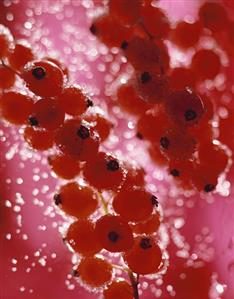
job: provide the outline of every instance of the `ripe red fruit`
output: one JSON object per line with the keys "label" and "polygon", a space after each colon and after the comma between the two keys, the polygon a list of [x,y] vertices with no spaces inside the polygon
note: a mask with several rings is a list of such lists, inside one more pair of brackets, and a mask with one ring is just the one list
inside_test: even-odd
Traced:
{"label": "ripe red fruit", "polygon": [[221,65],[220,58],[214,51],[207,49],[202,49],[195,53],[192,59],[191,66],[191,68],[195,75],[196,79],[197,80],[201,81],[205,79],[214,79],[219,73],[221,69]]}
{"label": "ripe red fruit", "polygon": [[154,196],[148,192],[144,190],[137,188],[130,190],[121,189],[115,196],[112,203],[114,211],[120,215],[121,217],[127,221],[136,222],[146,220],[152,213],[154,205]]}
{"label": "ripe red fruit", "polygon": [[54,143],[54,132],[45,130],[43,129],[37,129],[33,127],[26,127],[24,131],[24,139],[29,145],[31,147],[35,150],[43,151],[53,147]]}
{"label": "ripe red fruit", "polygon": [[118,216],[108,214],[104,216],[103,216],[97,220],[96,227],[96,232],[98,236],[100,242],[105,249],[111,252],[122,252],[130,249],[133,245],[133,236],[132,231],[130,227],[125,220]]}
{"label": "ripe red fruit", "polygon": [[66,78],[67,80],[69,77],[69,73],[68,69],[65,64],[54,58],[50,57],[46,57],[42,59],[45,60],[46,60],[51,62],[58,66],[62,71]]}
{"label": "ripe red fruit", "polygon": [[33,125],[35,125],[48,130],[54,130],[58,128],[63,122],[65,117],[65,114],[58,104],[58,101],[53,99],[49,99],[45,98],[47,99],[41,99],[36,102],[33,106],[33,109],[31,117],[29,118],[29,122]]}
{"label": "ripe red fruit", "polygon": [[2,65],[0,65],[0,89],[8,89],[12,87],[14,85],[15,81],[15,75],[14,71]]}
{"label": "ripe red fruit", "polygon": [[87,105],[87,101],[88,99],[80,87],[76,86],[66,86],[63,91],[58,97],[58,102],[61,107],[65,113],[66,113],[73,116],[79,116],[85,112],[88,107]]}
{"label": "ripe red fruit", "polygon": [[13,69],[20,70],[29,62],[33,60],[34,59],[34,55],[32,50],[29,44],[25,41],[18,41],[15,45],[14,49],[11,50],[8,56],[8,60],[10,65]]}
{"label": "ripe red fruit", "polygon": [[133,224],[130,225],[133,232],[136,234],[142,235],[143,234],[149,235],[153,234],[157,232],[161,222],[160,218],[160,214],[157,212],[154,214],[153,214],[145,221],[140,222]]}
{"label": "ripe red fruit", "polygon": [[62,70],[58,66],[51,62],[44,60],[36,61],[28,63],[24,68],[22,72],[22,77],[25,81],[28,88],[37,95],[44,97],[52,97],[57,96],[62,93],[63,88],[63,84],[64,76]]}
{"label": "ripe red fruit", "polygon": [[73,216],[77,218],[85,218],[89,216],[94,213],[98,206],[98,196],[96,192],[90,187],[81,185],[75,182],[70,182],[60,188],[59,192],[54,197],[55,204],[59,206],[66,214]]}
{"label": "ripe red fruit", "polygon": [[190,88],[194,88],[196,82],[194,73],[193,72],[191,69],[182,67],[178,67],[173,69],[169,77],[169,81],[170,89],[175,90],[181,90],[186,88],[186,87]]}
{"label": "ripe red fruit", "polygon": [[13,42],[13,35],[12,37],[11,33],[8,28],[1,24],[0,25],[0,59],[1,59],[8,56],[10,47]]}
{"label": "ripe red fruit", "polygon": [[124,280],[116,280],[111,283],[103,293],[104,297],[104,299],[133,299],[133,290],[131,285]]}
{"label": "ripe red fruit", "polygon": [[71,247],[75,252],[80,254],[83,256],[89,256],[94,254],[100,251],[102,248],[95,231],[95,227],[93,223],[89,220],[85,219],[80,219],[71,224],[66,234],[65,239]]}
{"label": "ripe red fruit", "polygon": [[82,168],[80,162],[71,157],[67,155],[63,155],[59,154],[60,155],[54,155],[49,157],[48,160],[52,171],[54,171],[57,176],[61,178],[69,180],[70,179],[72,179],[80,174]]}
{"label": "ripe red fruit", "polygon": [[109,6],[109,11],[110,15],[117,19],[122,24],[127,26],[131,26],[135,24],[138,20],[140,17],[140,1],[138,0],[127,0],[129,1],[123,0],[117,0],[119,1],[114,0],[110,0],[108,4]]}
{"label": "ripe red fruit", "polygon": [[124,176],[123,168],[118,160],[114,157],[109,154],[103,152],[99,152],[97,156],[92,159],[91,163],[87,163],[84,167],[84,172],[83,170],[84,177],[87,181],[91,185],[99,190],[105,190],[105,189],[114,191],[119,187],[123,180]]}
{"label": "ripe red fruit", "polygon": [[87,257],[82,259],[76,270],[78,274],[80,279],[86,284],[89,286],[94,287],[101,287],[105,285],[111,281],[112,277],[112,268],[111,264],[102,258],[97,256],[92,256],[94,257]]}
{"label": "ripe red fruit", "polygon": [[130,189],[134,187],[134,186],[143,187],[144,187],[145,183],[144,177],[145,175],[145,170],[141,167],[133,165],[125,165],[125,166],[127,173],[123,183],[121,187],[121,189]]}
{"label": "ripe red fruit", "polygon": [[27,123],[29,115],[31,114],[33,105],[33,101],[31,97],[27,96],[27,95],[12,91],[10,91],[3,94],[0,99],[0,109],[2,117],[11,123],[17,125],[22,125]]}
{"label": "ripe red fruit", "polygon": [[87,161],[92,159],[97,156],[99,145],[99,139],[95,132],[94,132],[89,128],[89,124],[85,122],[80,122],[82,121],[79,118],[68,120],[57,130],[55,140],[57,146],[62,152],[82,161]]}
{"label": "ripe red fruit", "polygon": [[124,259],[127,264],[132,271],[138,274],[142,274],[143,275],[157,273],[159,270],[162,260],[162,253],[160,248],[152,237],[136,237],[135,240],[133,248],[124,254]]}
{"label": "ripe red fruit", "polygon": [[165,107],[166,110],[169,115],[173,121],[179,125],[184,126],[190,126],[196,124],[203,115],[204,113],[204,106],[202,101],[200,97],[191,90],[187,88],[186,89],[173,92],[166,98]]}

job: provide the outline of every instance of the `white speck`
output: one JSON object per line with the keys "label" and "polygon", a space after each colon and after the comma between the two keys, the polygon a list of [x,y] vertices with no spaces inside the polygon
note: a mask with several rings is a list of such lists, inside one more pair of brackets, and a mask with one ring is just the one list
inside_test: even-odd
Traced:
{"label": "white speck", "polygon": [[42,265],[40,266],[44,266],[42,267],[46,266],[46,262],[45,258],[42,258],[37,261]]}
{"label": "white speck", "polygon": [[23,286],[19,288],[20,292],[24,292],[25,291],[25,287]]}
{"label": "white speck", "polygon": [[11,260],[12,264],[17,264],[17,260],[15,259],[13,259]]}
{"label": "white speck", "polygon": [[9,232],[7,235],[6,233],[6,238],[7,240],[11,240],[11,234]]}
{"label": "white speck", "polygon": [[21,207],[16,205],[15,205],[13,209],[15,213],[16,212],[17,213],[21,211]]}
{"label": "white speck", "polygon": [[13,206],[12,205],[10,201],[8,200],[5,201],[5,206],[9,208]]}

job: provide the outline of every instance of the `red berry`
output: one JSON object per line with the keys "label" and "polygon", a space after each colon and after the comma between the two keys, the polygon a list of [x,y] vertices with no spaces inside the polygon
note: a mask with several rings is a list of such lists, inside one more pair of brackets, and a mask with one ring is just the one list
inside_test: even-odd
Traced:
{"label": "red berry", "polygon": [[90,162],[92,163],[86,163],[85,167],[84,168],[84,176],[88,183],[90,184],[99,190],[103,190],[106,189],[111,190],[115,190],[119,187],[122,182],[124,177],[124,173],[121,165],[119,161],[114,157],[110,155],[103,152],[99,152],[97,156]]}
{"label": "red berry", "polygon": [[48,150],[48,149],[53,147],[54,143],[54,132],[41,129],[37,129],[33,127],[26,127],[24,131],[24,138],[25,140],[33,149],[41,151]]}
{"label": "red berry", "polygon": [[108,215],[103,216],[97,220],[96,227],[96,232],[99,238],[99,240],[103,247],[107,250],[111,252],[122,252],[130,249],[133,245],[133,236],[132,231],[130,227],[121,217],[108,214]]}
{"label": "red berry", "polygon": [[131,26],[135,24],[138,20],[140,17],[140,1],[138,0],[127,0],[129,1],[123,0],[117,0],[119,1],[114,0],[110,0],[108,4],[109,5],[109,9],[110,15],[117,19],[120,22],[124,25]]}
{"label": "red berry", "polygon": [[174,90],[181,90],[187,88],[185,87],[194,88],[196,82],[194,73],[193,72],[191,69],[182,67],[180,67],[172,69],[172,71],[169,78],[169,84],[171,89]]}
{"label": "red berry", "polygon": [[148,192],[145,191],[138,188],[130,190],[126,190],[125,189],[121,190],[115,196],[113,200],[113,208],[115,212],[119,214],[122,218],[128,221],[135,222],[146,220],[152,213],[154,205],[154,201],[153,200],[154,196]]}
{"label": "red berry", "polygon": [[221,65],[220,58],[214,51],[206,49],[202,49],[195,53],[195,54],[192,59],[191,66],[192,71],[194,72],[196,79],[200,81],[206,79],[214,79],[219,73],[221,69]]}
{"label": "red berry", "polygon": [[45,57],[45,58],[42,59],[45,60],[46,60],[51,62],[58,66],[62,71],[66,78],[68,79],[69,75],[69,73],[68,69],[65,64],[54,58],[49,57]]}
{"label": "red berry", "polygon": [[0,65],[0,89],[8,89],[12,87],[14,85],[15,81],[15,75],[14,71],[9,68],[6,67],[2,65]]}
{"label": "red berry", "polygon": [[81,260],[80,264],[78,266],[76,271],[78,272],[79,277],[83,282],[89,286],[94,287],[101,287],[105,285],[111,281],[112,277],[112,268],[111,264],[106,261],[102,258],[100,257],[95,256],[91,257],[87,257]]}
{"label": "red berry", "polygon": [[144,234],[149,235],[153,234],[157,232],[161,222],[159,213],[154,213],[156,214],[153,214],[145,221],[140,222],[133,224],[130,225],[132,229],[132,231],[136,234]]}
{"label": "red berry", "polygon": [[54,171],[57,176],[61,178],[69,180],[70,179],[72,179],[80,174],[81,170],[82,166],[81,168],[80,162],[71,157],[67,155],[63,155],[59,154],[60,155],[54,155],[49,157],[49,163],[52,171]]}
{"label": "red berry", "polygon": [[81,185],[75,182],[71,182],[64,185],[60,188],[59,193],[54,196],[55,204],[59,206],[66,214],[73,216],[77,218],[85,218],[89,216],[95,212],[98,206],[98,196],[96,192],[90,187]]}
{"label": "red berry", "polygon": [[22,77],[25,81],[28,88],[37,95],[44,97],[53,97],[58,95],[62,93],[63,88],[63,84],[64,76],[62,70],[58,66],[51,62],[44,60],[39,61],[35,61],[27,64],[24,69],[22,73]]}
{"label": "red berry", "polygon": [[0,25],[0,59],[1,59],[8,56],[10,47],[13,42],[13,38],[11,34],[11,33],[8,28],[1,24]]}
{"label": "red berry", "polygon": [[131,285],[124,280],[119,280],[117,281],[113,281],[107,288],[104,292],[103,295],[104,295],[104,299],[133,299],[133,290]]}
{"label": "red berry", "polygon": [[95,231],[94,223],[93,223],[89,220],[85,219],[81,219],[71,224],[66,234],[65,240],[66,240],[71,247],[75,252],[80,254],[83,256],[89,256],[94,254],[98,252],[102,249]]}
{"label": "red berry", "polygon": [[17,125],[22,125],[27,123],[29,115],[31,114],[33,105],[33,100],[29,96],[16,92],[10,91],[5,93],[1,96],[0,103],[0,108],[3,119],[4,118],[11,123]]}
{"label": "red berry", "polygon": [[160,266],[162,262],[162,253],[160,248],[152,237],[137,237],[135,240],[133,248],[126,253],[125,252],[124,258],[130,269],[134,272],[138,274],[142,274],[143,275],[157,273],[159,270]]}
{"label": "red berry", "polygon": [[26,41],[18,41],[15,45],[14,49],[12,49],[8,56],[8,59],[9,63],[13,69],[20,70],[29,62],[33,60],[34,59],[34,55],[30,46]]}
{"label": "red berry", "polygon": [[125,165],[125,167],[127,171],[127,173],[123,183],[121,187],[121,189],[130,189],[134,187],[134,186],[143,187],[144,187],[145,183],[144,177],[145,175],[145,170],[142,168],[138,166],[129,165]]}

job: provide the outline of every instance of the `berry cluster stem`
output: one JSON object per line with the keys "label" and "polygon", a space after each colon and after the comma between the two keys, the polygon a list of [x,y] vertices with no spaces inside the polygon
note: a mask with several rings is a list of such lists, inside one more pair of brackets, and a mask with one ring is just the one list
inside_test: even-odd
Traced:
{"label": "berry cluster stem", "polygon": [[129,270],[128,273],[129,278],[131,283],[131,285],[133,289],[133,295],[134,299],[139,299],[138,285],[139,283],[139,275],[135,276],[131,270]]}
{"label": "berry cluster stem", "polygon": [[109,213],[108,209],[108,205],[104,198],[103,197],[102,193],[100,192],[98,192],[100,200],[101,203],[105,214],[108,214]]}

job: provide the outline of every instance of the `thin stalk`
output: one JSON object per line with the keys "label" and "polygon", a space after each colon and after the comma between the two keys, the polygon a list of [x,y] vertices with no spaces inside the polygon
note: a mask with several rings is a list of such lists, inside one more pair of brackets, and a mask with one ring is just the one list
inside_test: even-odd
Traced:
{"label": "thin stalk", "polygon": [[102,193],[100,192],[99,191],[99,195],[100,201],[101,203],[105,214],[108,214],[109,213],[108,209],[108,205],[104,198],[103,197]]}
{"label": "thin stalk", "polygon": [[134,299],[139,299],[138,285],[139,283],[139,275],[138,275],[135,277],[132,271],[131,272],[129,269],[128,274],[131,284],[133,291],[133,295]]}

